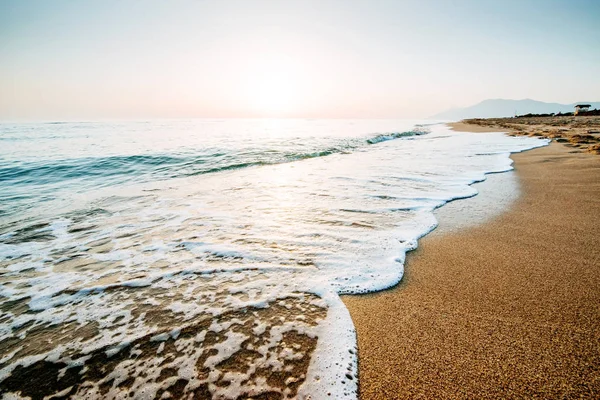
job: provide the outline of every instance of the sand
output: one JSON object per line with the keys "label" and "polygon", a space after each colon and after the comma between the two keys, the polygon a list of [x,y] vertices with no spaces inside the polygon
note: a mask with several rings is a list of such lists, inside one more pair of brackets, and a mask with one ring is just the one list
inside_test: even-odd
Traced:
{"label": "sand", "polygon": [[600,116],[564,116],[526,117],[476,119],[469,119],[456,123],[449,124],[454,130],[476,132],[499,131],[508,131],[510,135],[521,136],[534,136],[550,138],[566,145],[573,149],[600,155]]}
{"label": "sand", "polygon": [[469,124],[464,122],[456,122],[447,124],[452,130],[466,132],[493,132],[506,131],[506,129],[499,128],[482,125]]}
{"label": "sand", "polygon": [[[600,213],[600,157],[584,152],[573,153],[573,149],[558,143],[513,156],[522,193],[508,210],[488,222],[458,231],[439,229],[422,239],[417,250],[408,255],[403,281],[393,289],[368,295],[344,297],[358,332],[360,387],[360,399],[429,398],[531,398],[600,397],[600,231],[598,220]],[[444,227],[443,212],[440,218],[440,228]]]}

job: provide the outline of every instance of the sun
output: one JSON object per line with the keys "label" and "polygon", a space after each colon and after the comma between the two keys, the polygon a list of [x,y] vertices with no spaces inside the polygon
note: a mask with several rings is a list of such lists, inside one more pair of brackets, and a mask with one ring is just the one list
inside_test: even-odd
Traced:
{"label": "sun", "polygon": [[283,57],[270,57],[266,58],[262,58],[253,65],[248,75],[247,90],[247,96],[252,110],[262,116],[273,117],[281,117],[293,113],[303,98],[301,83],[298,72],[298,67]]}

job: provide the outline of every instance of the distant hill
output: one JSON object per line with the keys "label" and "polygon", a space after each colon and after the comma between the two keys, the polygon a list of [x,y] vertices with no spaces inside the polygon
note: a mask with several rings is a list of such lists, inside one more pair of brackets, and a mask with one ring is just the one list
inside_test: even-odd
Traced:
{"label": "distant hill", "polygon": [[453,109],[434,115],[429,119],[458,120],[469,118],[481,118],[510,117],[516,114],[521,115],[531,113],[535,114],[567,112],[573,112],[575,104],[590,104],[592,109],[596,108],[600,108],[600,102],[581,102],[570,104],[548,103],[529,99],[519,100],[495,99],[488,99],[470,107],[458,108]]}

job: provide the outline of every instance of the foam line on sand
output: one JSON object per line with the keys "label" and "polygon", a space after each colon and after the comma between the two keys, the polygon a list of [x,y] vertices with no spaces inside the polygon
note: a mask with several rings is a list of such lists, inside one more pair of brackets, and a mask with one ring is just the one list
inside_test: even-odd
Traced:
{"label": "foam line on sand", "polygon": [[[547,147],[513,155],[521,193],[506,212],[482,224],[462,230],[439,230],[421,240],[419,248],[408,256],[404,280],[393,289],[368,295],[343,296],[358,334],[360,390],[360,399],[423,398],[505,398],[528,397],[552,398],[577,397],[593,398],[600,395],[600,227],[597,218],[600,213],[600,158],[591,154],[574,153],[568,147],[553,143]],[[445,225],[442,214],[440,226]]]}

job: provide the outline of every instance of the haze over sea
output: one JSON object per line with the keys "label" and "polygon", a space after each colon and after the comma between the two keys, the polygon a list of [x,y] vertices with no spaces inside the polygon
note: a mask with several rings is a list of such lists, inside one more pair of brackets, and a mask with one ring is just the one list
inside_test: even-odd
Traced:
{"label": "haze over sea", "polygon": [[417,239],[437,226],[433,210],[450,200],[476,195],[471,183],[485,179],[485,173],[511,170],[510,153],[545,145],[547,141],[528,137],[453,132],[441,124],[402,120],[248,120],[174,120],[119,122],[2,123],[0,129],[0,306],[3,310],[0,331],[0,386],[5,393],[18,390],[33,398],[55,394],[117,398],[127,391],[135,398],[210,394],[227,398],[276,394],[289,398],[355,398],[357,390],[356,338],[352,322],[338,295],[381,290],[397,283],[402,278],[405,253],[417,246]]}

